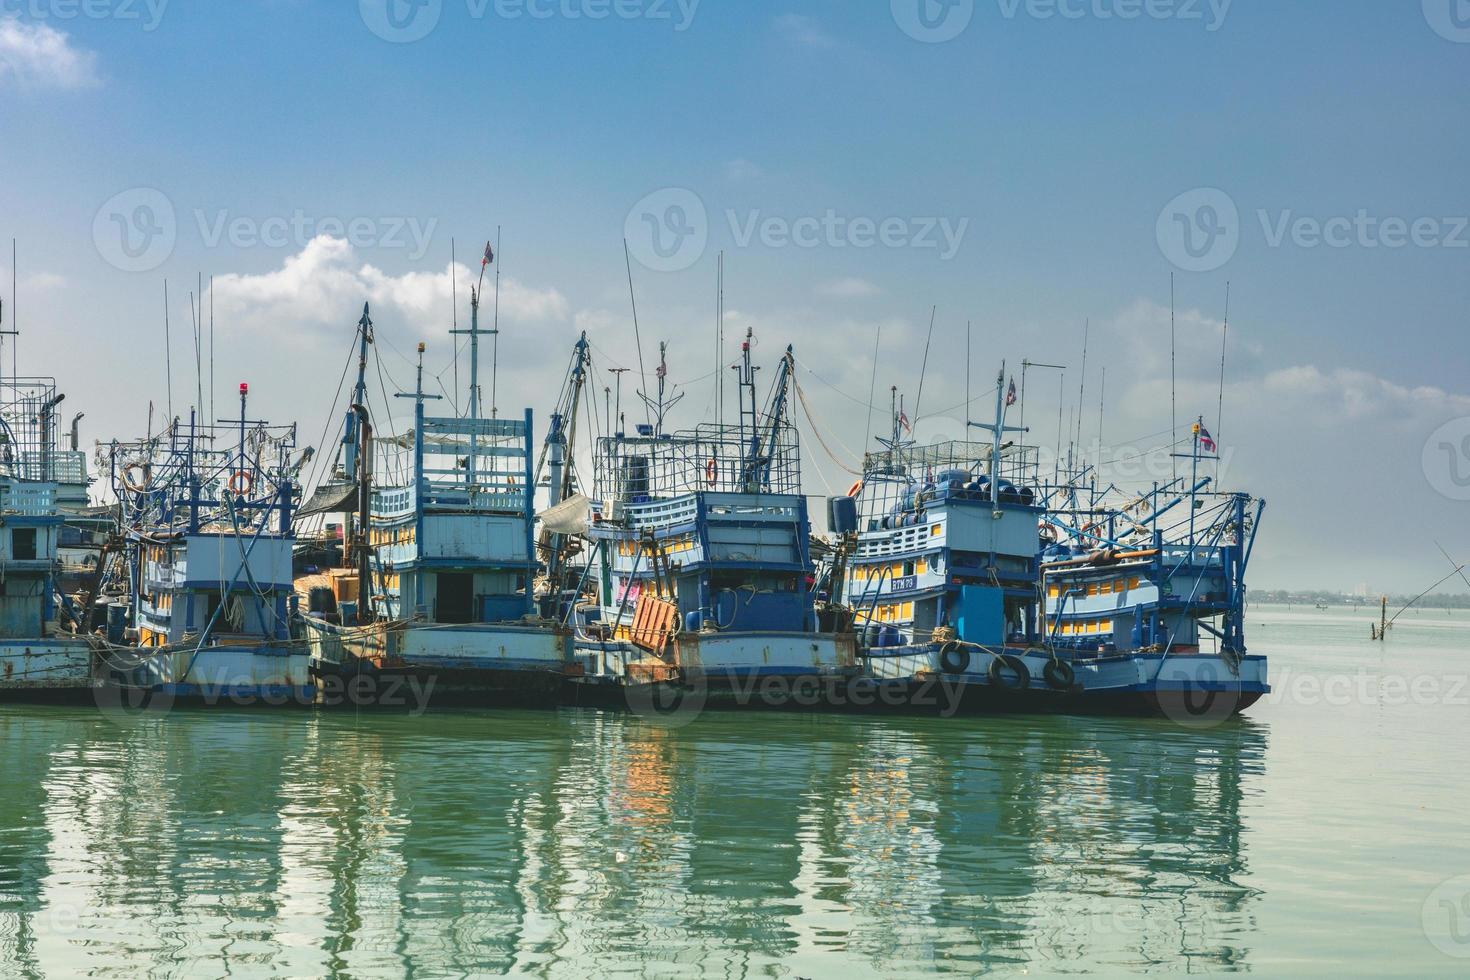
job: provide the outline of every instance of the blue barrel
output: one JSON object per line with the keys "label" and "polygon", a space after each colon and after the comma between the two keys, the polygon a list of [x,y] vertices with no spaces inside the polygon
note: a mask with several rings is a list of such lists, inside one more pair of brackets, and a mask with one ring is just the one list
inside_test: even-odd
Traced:
{"label": "blue barrel", "polygon": [[852,497],[834,497],[828,499],[828,521],[831,532],[839,534],[855,533],[858,528],[858,513],[857,500]]}
{"label": "blue barrel", "polygon": [[685,628],[687,632],[696,633],[700,631],[703,619],[701,611],[697,610],[688,613],[685,617]]}
{"label": "blue barrel", "polygon": [[107,606],[106,636],[109,643],[120,645],[124,642],[129,611],[128,605],[124,603],[112,603]]}

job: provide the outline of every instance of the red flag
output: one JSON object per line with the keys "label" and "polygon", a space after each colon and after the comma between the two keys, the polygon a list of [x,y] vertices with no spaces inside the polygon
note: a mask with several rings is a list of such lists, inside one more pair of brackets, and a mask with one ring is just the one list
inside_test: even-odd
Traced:
{"label": "red flag", "polygon": [[1200,443],[1203,449],[1207,452],[1213,453],[1217,451],[1217,444],[1207,429],[1201,423],[1198,427]]}
{"label": "red flag", "polygon": [[912,427],[906,414],[901,412],[899,418],[899,422],[902,428],[911,434],[912,434]]}

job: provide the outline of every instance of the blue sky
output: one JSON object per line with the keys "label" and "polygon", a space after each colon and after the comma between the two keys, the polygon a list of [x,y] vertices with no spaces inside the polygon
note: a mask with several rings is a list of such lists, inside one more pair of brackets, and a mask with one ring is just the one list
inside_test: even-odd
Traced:
{"label": "blue sky", "polygon": [[[450,238],[471,268],[485,239],[504,227],[505,400],[547,411],[575,331],[588,327],[609,362],[634,365],[622,240],[629,227],[645,342],[670,339],[674,377],[690,381],[684,423],[709,408],[715,253],[726,249],[731,333],[753,325],[767,351],[793,341],[814,376],[804,382],[834,441],[861,444],[874,331],[885,326],[880,383],[916,391],[929,307],[939,308],[925,401],[947,409],[964,401],[964,322],[974,321],[977,379],[1021,358],[1069,364],[1066,401],[1075,404],[1083,320],[1093,319],[1084,443],[1095,433],[1101,367],[1108,367],[1105,446],[1149,448],[1144,437],[1168,429],[1168,277],[1176,275],[1182,415],[1207,414],[1234,453],[1230,477],[1272,501],[1253,584],[1413,589],[1449,571],[1434,541],[1470,560],[1458,424],[1470,435],[1466,311],[1470,309],[1470,112],[1470,10],[1449,0],[1328,2],[1048,0],[922,0],[933,25],[965,28],[939,44],[909,36],[918,2],[714,0],[426,0],[427,36],[403,44],[380,37],[385,1],[240,0],[229,4],[0,0],[0,236],[20,240],[22,370],[57,374],[91,440],[138,431],[162,380],[162,280],[170,280],[177,329],[196,273],[217,276],[220,364],[249,378],[272,416],[317,432],[331,400],[319,377],[336,374],[363,298],[374,298],[381,332],[405,352],[422,336],[445,361]],[[660,272],[629,211],[674,189],[694,195],[706,241]],[[131,221],[142,188],[172,209],[171,247],[132,263],[105,240],[113,212]],[[1205,204],[1228,203],[1237,220],[1199,272],[1170,236],[1174,200],[1192,234],[1207,234]],[[1232,283],[1231,366],[1224,419],[1214,419],[1225,283]],[[847,479],[808,439],[812,492]],[[1033,413],[1056,421],[1056,379],[1033,387]],[[897,221],[891,243],[862,245],[864,224]],[[786,240],[803,222],[819,230],[806,248]],[[361,240],[332,242],[357,221]]]}

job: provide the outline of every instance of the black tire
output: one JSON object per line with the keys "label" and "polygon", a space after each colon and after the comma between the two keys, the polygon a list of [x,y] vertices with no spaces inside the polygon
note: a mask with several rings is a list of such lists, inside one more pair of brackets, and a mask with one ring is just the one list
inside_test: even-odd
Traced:
{"label": "black tire", "polygon": [[940,655],[940,665],[943,672],[949,674],[963,674],[968,671],[971,660],[970,653],[955,641],[950,641],[941,648]]}
{"label": "black tire", "polygon": [[989,667],[988,675],[991,685],[1017,691],[1025,691],[1030,686],[1030,674],[1023,661],[1013,655],[1001,655],[994,658]]}
{"label": "black tire", "polygon": [[1062,660],[1051,660],[1044,669],[1043,674],[1048,685],[1053,689],[1059,691],[1068,691],[1072,689],[1076,681],[1075,671],[1071,665]]}

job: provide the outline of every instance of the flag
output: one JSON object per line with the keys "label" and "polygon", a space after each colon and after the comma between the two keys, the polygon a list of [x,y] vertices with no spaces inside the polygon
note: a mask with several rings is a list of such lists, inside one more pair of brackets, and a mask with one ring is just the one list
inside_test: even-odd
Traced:
{"label": "flag", "polygon": [[1005,402],[1006,407],[1010,407],[1016,404],[1017,400],[1017,393],[1015,379],[1012,377],[1010,383]]}
{"label": "flag", "polygon": [[667,368],[666,363],[661,362],[657,368],[656,373],[656,377],[660,380],[664,380],[667,376]]}
{"label": "flag", "polygon": [[491,242],[487,242],[482,263],[482,268],[494,262],[494,254]]}
{"label": "flag", "polygon": [[899,416],[899,424],[904,430],[912,434],[912,427],[906,413],[901,412]]}
{"label": "flag", "polygon": [[1207,452],[1213,453],[1217,451],[1217,445],[1209,431],[1201,424],[1196,425],[1197,434],[1202,448]]}

